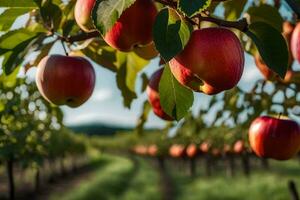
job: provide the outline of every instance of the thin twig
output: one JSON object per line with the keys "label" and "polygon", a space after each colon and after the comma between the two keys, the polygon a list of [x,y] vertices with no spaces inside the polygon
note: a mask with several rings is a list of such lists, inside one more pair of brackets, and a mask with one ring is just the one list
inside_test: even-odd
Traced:
{"label": "thin twig", "polygon": [[68,54],[67,50],[65,46],[65,44],[63,40],[61,40],[61,43],[66,56],[68,56]]}

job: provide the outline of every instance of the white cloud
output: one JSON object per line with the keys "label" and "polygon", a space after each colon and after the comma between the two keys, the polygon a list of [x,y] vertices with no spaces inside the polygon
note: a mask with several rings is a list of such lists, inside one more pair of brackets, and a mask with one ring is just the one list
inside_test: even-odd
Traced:
{"label": "white cloud", "polygon": [[107,100],[112,98],[113,97],[113,93],[112,93],[111,89],[105,88],[103,89],[101,89],[95,90],[91,98],[91,101],[96,101],[98,102]]}

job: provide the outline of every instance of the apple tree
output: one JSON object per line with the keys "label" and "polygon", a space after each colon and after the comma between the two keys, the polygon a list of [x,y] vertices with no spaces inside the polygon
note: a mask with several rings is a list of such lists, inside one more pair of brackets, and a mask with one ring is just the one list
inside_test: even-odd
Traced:
{"label": "apple tree", "polygon": [[[38,72],[36,78],[39,90],[44,98],[54,104],[76,107],[82,104],[91,96],[95,83],[95,75],[87,58],[116,74],[116,83],[122,94],[124,105],[129,108],[133,100],[141,93],[136,90],[136,78],[143,79],[142,92],[147,91],[150,105],[146,102],[137,128],[141,130],[151,107],[160,118],[171,121],[179,121],[189,113],[194,101],[194,92],[212,96],[208,108],[201,114],[206,115],[215,104],[221,105],[213,123],[228,123],[249,126],[251,121],[260,115],[278,111],[274,107],[282,107],[283,113],[292,116],[291,110],[297,108],[298,72],[291,65],[295,62],[299,62],[299,36],[300,26],[297,22],[300,12],[300,3],[295,0],[276,0],[272,1],[258,0],[198,0],[192,1],[182,0],[24,0],[22,2],[10,0],[0,2],[3,11],[0,16],[0,54],[2,58],[2,73],[9,75],[19,66],[23,66],[25,70],[38,66]],[[253,56],[255,63],[266,79],[256,82],[251,91],[244,91],[236,86],[242,77],[245,63],[245,54]],[[151,77],[147,77],[142,71],[152,59],[157,59],[159,68]],[[66,55],[48,55],[56,43],[60,43]],[[23,26],[14,29],[13,23],[22,17]],[[271,97],[279,93],[283,101]]]}

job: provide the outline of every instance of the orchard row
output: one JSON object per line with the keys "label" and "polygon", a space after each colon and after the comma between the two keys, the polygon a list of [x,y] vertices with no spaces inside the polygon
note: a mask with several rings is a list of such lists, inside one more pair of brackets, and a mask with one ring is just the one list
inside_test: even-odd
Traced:
{"label": "orchard row", "polygon": [[0,100],[1,104],[0,117],[1,121],[0,130],[0,162],[6,166],[9,187],[9,195],[10,199],[14,199],[15,195],[15,170],[16,166],[20,166],[24,169],[36,169],[36,188],[38,188],[40,174],[42,167],[47,163],[52,166],[55,163],[60,160],[70,159],[75,160],[74,165],[78,157],[85,157],[87,148],[87,142],[84,136],[76,135],[70,130],[63,126],[62,122],[63,118],[62,111],[57,107],[51,105],[41,97],[34,83],[27,80],[18,78],[14,81],[10,82],[8,78],[2,75],[0,83]]}

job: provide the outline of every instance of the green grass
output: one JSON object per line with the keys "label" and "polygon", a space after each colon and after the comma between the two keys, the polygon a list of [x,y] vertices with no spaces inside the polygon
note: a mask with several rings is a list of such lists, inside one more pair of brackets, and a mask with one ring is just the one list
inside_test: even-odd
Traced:
{"label": "green grass", "polygon": [[129,186],[128,189],[120,199],[125,200],[160,200],[162,195],[160,193],[159,186],[160,188],[159,181],[159,177],[157,172],[149,163],[144,160],[140,159],[138,159],[138,166],[139,164],[138,171]]}
{"label": "green grass", "polygon": [[143,200],[152,199],[150,200],[161,199],[154,196],[159,196],[159,189],[157,185],[158,176],[155,170],[146,164],[145,161],[139,160],[136,164],[128,158],[117,157],[113,156],[104,156],[105,164],[100,167],[88,180],[83,180],[83,181],[78,188],[74,188],[64,194],[55,194],[49,199],[72,200],[121,200],[141,200],[141,196]]}
{"label": "green grass", "polygon": [[[227,177],[223,167],[220,166],[213,170],[213,174],[210,178],[204,175],[203,163],[198,164],[197,169],[197,176],[192,178],[187,175],[187,165],[181,165],[181,168],[175,168],[176,163],[167,162],[167,170],[174,182],[176,199],[179,200],[262,200],[270,199],[275,200],[291,200],[287,185],[289,180],[294,180],[300,192],[300,165],[298,161],[294,160],[285,162],[270,162],[270,170],[262,170],[258,162],[253,170],[252,168],[251,176],[247,178],[243,174],[240,166],[236,168],[236,173],[233,178]],[[139,159],[135,162],[127,158],[105,155],[95,171],[90,178],[83,180],[79,186],[68,191],[63,194],[57,194],[52,196],[54,200],[58,199],[63,200],[158,200],[162,199],[159,175],[155,168],[146,159]]]}
{"label": "green grass", "polygon": [[224,170],[214,171],[215,174],[211,177],[207,177],[200,175],[194,178],[190,178],[186,174],[173,171],[171,174],[175,182],[177,194],[175,199],[182,200],[180,199],[191,200],[263,200],[269,199],[276,200],[286,200],[291,199],[288,189],[287,184],[289,180],[294,180],[300,190],[300,181],[298,180],[300,173],[300,166],[297,161],[277,162],[271,161],[271,170],[256,169],[249,178],[245,177],[238,169],[236,176],[232,178],[225,176]]}

